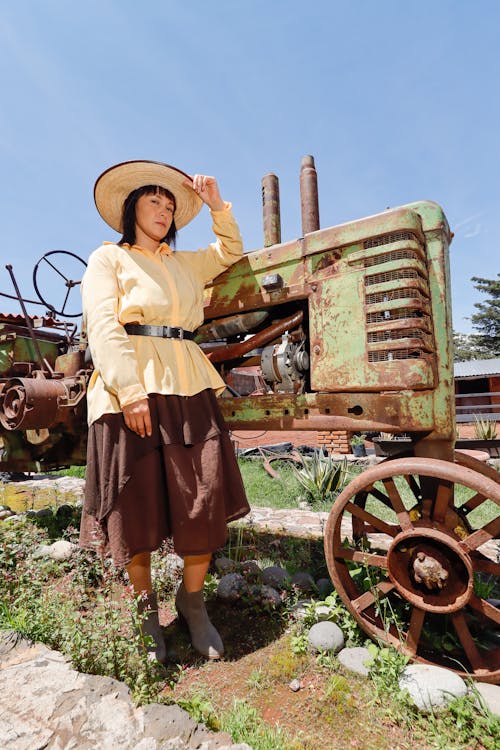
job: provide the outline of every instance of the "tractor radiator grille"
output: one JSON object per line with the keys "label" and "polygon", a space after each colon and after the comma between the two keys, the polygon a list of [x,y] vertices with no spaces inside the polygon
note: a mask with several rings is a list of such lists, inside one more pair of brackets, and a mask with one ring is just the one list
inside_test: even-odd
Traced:
{"label": "tractor radiator grille", "polygon": [[411,232],[395,232],[393,233],[370,239],[364,241],[364,248],[367,249],[397,242],[412,240],[418,242],[418,237]]}
{"label": "tractor radiator grille", "polygon": [[401,339],[412,338],[424,339],[426,336],[425,332],[419,329],[403,330],[395,329],[397,330],[387,330],[372,332],[368,332],[368,343],[377,343],[387,341],[393,341]]}
{"label": "tractor radiator grille", "polygon": [[404,269],[400,270],[366,276],[364,285],[369,286],[382,283],[386,283],[390,281],[398,280],[407,278],[418,279],[420,277],[417,271],[412,269]]}
{"label": "tractor radiator grille", "polygon": [[[425,249],[419,237],[412,232],[402,231],[368,239],[363,243],[364,250],[363,267],[371,271],[365,271],[365,312],[368,361],[372,363],[384,363],[397,360],[426,358],[433,354],[435,347],[431,333],[432,329],[431,316],[432,312]],[[381,266],[392,264],[385,271]]]}

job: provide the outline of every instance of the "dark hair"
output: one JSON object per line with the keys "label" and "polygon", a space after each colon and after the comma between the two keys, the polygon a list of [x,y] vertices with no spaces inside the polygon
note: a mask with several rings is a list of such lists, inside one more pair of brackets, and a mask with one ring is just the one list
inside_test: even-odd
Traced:
{"label": "dark hair", "polygon": [[[139,198],[143,195],[147,195],[159,193],[169,199],[174,203],[174,213],[176,206],[176,200],[174,195],[168,190],[160,186],[152,185],[147,185],[138,188],[130,193],[124,201],[122,216],[123,235],[117,244],[121,245],[125,243],[133,245],[136,240],[135,224],[136,226],[136,205]],[[177,231],[174,218],[166,235],[161,241],[175,247]]]}

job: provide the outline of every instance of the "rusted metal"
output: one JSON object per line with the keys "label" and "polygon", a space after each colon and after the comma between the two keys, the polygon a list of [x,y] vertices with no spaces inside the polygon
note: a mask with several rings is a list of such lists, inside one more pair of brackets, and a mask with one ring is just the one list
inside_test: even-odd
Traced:
{"label": "rusted metal", "polygon": [[69,409],[77,406],[84,397],[86,390],[85,376],[79,377],[65,377],[60,379],[40,377],[36,378],[16,378],[8,381],[4,384],[0,397],[0,424],[7,430],[24,430],[46,428],[65,421]]}
{"label": "rusted metal", "polygon": [[25,321],[36,352],[41,371],[50,371],[50,367],[46,361],[42,356],[38,342],[33,330],[30,318],[27,313],[22,296],[19,290],[13,271],[11,263],[5,266],[9,273],[19,302],[22,309]]}
{"label": "rusted metal", "polygon": [[240,358],[249,352],[273,340],[278,336],[286,332],[294,329],[302,322],[303,316],[302,310],[282,320],[277,322],[243,342],[222,347],[211,352],[206,356],[214,363],[224,362]]}
{"label": "rusted metal", "polygon": [[317,174],[313,156],[309,155],[303,157],[301,162],[300,179],[301,208],[302,226],[302,232],[303,236],[309,233],[314,232],[320,229],[319,208],[317,178]]}
{"label": "rusted metal", "polygon": [[[363,472],[339,496],[329,515],[325,530],[325,552],[330,574],[339,595],[366,632],[393,645],[418,661],[438,663],[483,681],[500,682],[500,651],[485,638],[481,656],[473,644],[487,629],[495,630],[500,622],[500,612],[485,599],[474,592],[474,580],[481,575],[498,575],[500,568],[494,552],[488,552],[483,546],[498,534],[500,523],[500,481],[465,465],[431,458],[408,457],[386,461]],[[432,647],[429,637],[438,615],[449,617],[457,646],[449,653]],[[479,506],[485,510],[492,502],[497,508],[497,517],[475,530],[467,517]],[[353,559],[366,566],[368,578],[372,581],[369,591],[364,591],[350,564]],[[461,510],[455,508],[455,493],[470,497]],[[399,623],[397,628],[382,613],[397,610]],[[448,506],[443,508],[442,497],[447,498]],[[347,526],[353,530],[345,537]],[[465,665],[457,670],[457,663]]]}
{"label": "rusted metal", "polygon": [[264,248],[281,243],[281,220],[280,213],[279,182],[278,177],[272,173],[268,173],[262,179],[262,194],[263,216],[264,238]]}

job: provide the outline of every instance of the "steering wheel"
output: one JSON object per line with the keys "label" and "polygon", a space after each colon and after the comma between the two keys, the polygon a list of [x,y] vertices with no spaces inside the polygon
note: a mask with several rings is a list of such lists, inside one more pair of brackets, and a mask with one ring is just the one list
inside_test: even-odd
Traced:
{"label": "steering wheel", "polygon": [[[46,305],[48,309],[63,317],[74,318],[82,316],[82,312],[67,312],[66,308],[68,304],[71,292],[74,288],[80,285],[81,280],[73,280],[73,276],[82,277],[84,269],[80,268],[75,262],[76,260],[86,268],[87,265],[84,260],[77,255],[68,251],[58,250],[46,252],[36,264],[33,271],[33,284],[37,295],[41,302]],[[62,305],[57,310],[54,305],[50,304],[40,291],[39,284],[42,271],[48,271],[49,267],[53,272],[49,272],[50,276],[56,274],[64,280],[64,284],[66,291]],[[50,283],[49,275],[44,277],[44,283]]]}

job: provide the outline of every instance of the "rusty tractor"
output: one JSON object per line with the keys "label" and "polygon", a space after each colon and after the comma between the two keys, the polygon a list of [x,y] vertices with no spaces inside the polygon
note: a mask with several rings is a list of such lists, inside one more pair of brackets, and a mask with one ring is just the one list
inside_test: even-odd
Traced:
{"label": "rusty tractor", "polygon": [[[263,178],[264,245],[218,277],[206,289],[204,325],[197,331],[197,341],[229,385],[220,407],[232,429],[382,431],[411,437],[404,453],[365,470],[341,492],[329,513],[324,538],[326,560],[334,586],[355,619],[371,637],[391,644],[415,660],[439,664],[482,681],[500,683],[500,610],[496,607],[500,546],[500,482],[497,470],[455,449],[455,420],[452,335],[448,250],[452,235],[441,207],[430,201],[417,202],[348,223],[320,230],[316,171],[312,156],[303,158],[300,177],[303,237],[282,243],[278,178],[270,173]],[[25,469],[84,462],[84,394],[90,371],[84,360],[85,341],[54,318],[54,308],[47,319],[0,317],[0,418],[4,448],[0,467]],[[68,291],[77,283],[64,278]]]}

